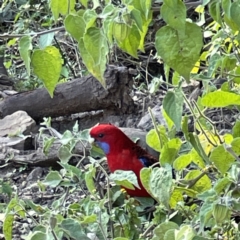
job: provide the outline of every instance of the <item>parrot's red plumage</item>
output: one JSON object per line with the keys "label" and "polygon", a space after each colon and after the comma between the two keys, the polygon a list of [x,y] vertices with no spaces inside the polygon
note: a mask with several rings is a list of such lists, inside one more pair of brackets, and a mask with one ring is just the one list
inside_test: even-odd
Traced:
{"label": "parrot's red plumage", "polygon": [[140,180],[140,170],[144,167],[148,167],[159,161],[156,159],[135,143],[123,133],[120,129],[113,125],[109,124],[100,124],[90,129],[90,136],[94,139],[96,144],[103,150],[106,155],[109,168],[112,173],[116,170],[121,170],[132,171],[137,175],[139,185],[141,189],[135,188],[135,190],[126,189],[127,193],[131,196],[144,197],[150,197],[149,193],[145,190]]}

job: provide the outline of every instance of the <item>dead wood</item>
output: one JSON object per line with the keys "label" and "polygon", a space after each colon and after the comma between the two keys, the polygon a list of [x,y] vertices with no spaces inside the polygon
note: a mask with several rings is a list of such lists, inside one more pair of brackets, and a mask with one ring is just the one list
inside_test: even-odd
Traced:
{"label": "dead wood", "polygon": [[104,89],[100,83],[92,76],[88,76],[58,85],[54,92],[54,96],[52,99],[45,88],[37,89],[33,91],[25,92],[6,97],[0,103],[0,119],[19,110],[22,110],[27,112],[29,116],[36,120],[42,120],[43,117],[54,117],[70,115],[70,114],[88,111],[104,109],[117,109],[121,112],[125,113],[134,109],[133,101],[129,95],[132,88],[132,78],[126,67],[109,66],[105,73],[106,85],[106,89]]}

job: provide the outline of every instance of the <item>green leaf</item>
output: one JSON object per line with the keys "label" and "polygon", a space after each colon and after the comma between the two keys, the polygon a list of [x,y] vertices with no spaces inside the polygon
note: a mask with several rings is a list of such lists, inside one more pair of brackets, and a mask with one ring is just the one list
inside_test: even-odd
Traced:
{"label": "green leaf", "polygon": [[2,193],[7,194],[10,199],[13,191],[13,190],[9,183],[7,182],[3,182],[1,183],[0,181],[0,193]]}
{"label": "green leaf", "polygon": [[63,231],[67,233],[67,235],[73,239],[90,240],[85,233],[83,228],[77,220],[69,218],[66,219],[64,219],[59,227],[59,228],[65,230]]}
{"label": "green leaf", "polygon": [[140,187],[138,183],[137,177],[133,171],[128,171],[116,170],[115,172],[110,175],[110,179],[116,182],[117,184],[129,189],[134,190],[136,186],[139,190],[140,188]]}
{"label": "green leaf", "polygon": [[232,105],[240,105],[240,95],[234,93],[222,91],[217,91],[208,93],[204,96],[203,95],[201,103],[203,106],[210,107],[215,107],[213,108],[220,107],[226,107]]}
{"label": "green leaf", "polygon": [[222,25],[222,18],[221,13],[222,15],[221,11],[220,6],[221,8],[221,2],[217,0],[214,0],[210,2],[209,5],[209,10],[210,14],[215,21],[221,25]]}
{"label": "green leaf", "polygon": [[227,177],[223,177],[225,178],[218,179],[214,186],[214,189],[218,195],[219,194],[223,191],[224,193],[227,188],[228,190],[228,188],[232,183],[232,181]]}
{"label": "green leaf", "polygon": [[132,56],[136,58],[138,58],[137,51],[140,43],[141,37],[136,25],[133,25],[129,33],[127,38],[126,38],[122,41],[121,42],[117,42],[117,44],[122,50],[126,52]]}
{"label": "green leaf", "polygon": [[235,1],[231,4],[230,11],[230,16],[232,20],[233,20],[236,25],[237,23],[238,29],[240,26],[240,19],[239,15],[240,9],[240,1]]}
{"label": "green leaf", "polygon": [[179,32],[179,35],[181,31],[183,35],[185,31],[186,15],[186,7],[182,0],[164,0],[163,4],[161,8],[161,14],[163,18],[164,21],[171,27]]}
{"label": "green leaf", "polygon": [[179,171],[185,169],[192,161],[192,156],[189,152],[189,154],[185,154],[180,156],[175,160],[173,164],[173,168],[177,171]]}
{"label": "green leaf", "polygon": [[168,116],[169,116],[174,123],[176,127],[177,130],[179,131],[181,127],[182,114],[183,108],[183,96],[181,90],[177,89],[174,91],[176,92],[168,91],[163,101],[163,107]]}
{"label": "green leaf", "polygon": [[32,200],[28,199],[24,199],[25,204],[28,206],[37,213],[40,214],[42,214],[46,212],[46,209],[42,206],[38,204],[35,204]]}
{"label": "green leaf", "polygon": [[[191,188],[192,189],[197,192],[200,193],[201,193],[207,190],[211,189],[211,181],[207,175],[205,175],[199,179]],[[186,175],[184,179],[187,180],[192,180],[198,177],[198,176],[203,173],[199,170],[193,170],[189,171],[187,175]]]}
{"label": "green leaf", "polygon": [[32,55],[32,65],[34,69],[34,73],[42,80],[51,97],[53,97],[53,93],[59,79],[62,67],[62,60],[61,55],[58,49],[53,46],[49,46],[42,50],[35,50]]}
{"label": "green leaf", "polygon": [[133,8],[131,12],[131,16],[135,22],[139,30],[142,31],[143,19],[142,21],[141,13],[140,11],[134,8]]}
{"label": "green leaf", "polygon": [[213,149],[213,150],[210,156],[210,161],[214,163],[214,164],[217,168],[222,174],[225,174],[231,166],[235,160],[235,159],[230,153],[226,151],[222,145],[221,145]]}
{"label": "green leaf", "polygon": [[176,206],[178,203],[183,201],[183,197],[182,190],[178,189],[174,189],[171,195],[169,204],[171,208],[172,209],[176,208]]}
{"label": "green leaf", "polygon": [[175,235],[173,236],[175,236],[174,240],[183,240],[181,239],[188,240],[192,240],[195,235],[196,234],[194,230],[191,226],[187,225],[183,225],[185,226],[180,226],[182,227],[178,230],[175,230]]}
{"label": "green leaf", "polygon": [[56,187],[60,184],[62,180],[62,176],[56,171],[51,171],[51,173],[50,171],[43,182],[46,186],[47,185],[51,187]]}
{"label": "green leaf", "polygon": [[92,164],[88,166],[90,167],[89,168],[85,175],[85,181],[88,189],[93,195],[96,191],[96,189],[95,185],[94,180],[96,173],[96,169]]}
{"label": "green leaf", "polygon": [[170,165],[166,165],[165,167],[157,168],[153,168],[151,173],[150,180],[149,185],[150,183],[150,191],[156,200],[158,200],[158,202],[161,202],[167,208],[169,208],[169,202],[171,194],[172,182],[172,169]]}
{"label": "green leaf", "polygon": [[86,25],[84,20],[83,17],[76,15],[70,15],[72,14],[68,15],[64,21],[64,24],[66,29],[76,41],[79,41],[83,36],[85,32]]}
{"label": "green leaf", "polygon": [[141,182],[145,189],[149,192],[151,192],[150,189],[150,177],[152,172],[152,168],[142,168],[140,172],[140,176]]}
{"label": "green leaf", "polygon": [[45,155],[48,155],[50,149],[52,145],[56,139],[55,137],[50,137],[52,138],[45,138],[43,142],[43,151]]}
{"label": "green leaf", "polygon": [[196,25],[192,23],[186,22],[185,35],[183,36],[179,36],[178,31],[168,26],[161,27],[156,34],[156,38],[155,45],[159,56],[163,58],[164,62],[176,71],[188,81],[190,77],[190,73],[195,64],[200,56],[200,52],[203,46],[201,28]]}
{"label": "green leaf", "polygon": [[172,230],[179,229],[179,227],[175,222],[167,221],[168,222],[164,222],[159,225],[155,228],[153,232],[154,232],[154,238],[153,236],[152,240],[164,240],[165,233],[169,230],[174,229]]}
{"label": "green leaf", "polygon": [[194,133],[190,133],[189,132],[190,142],[194,148],[195,150],[198,154],[206,163],[210,163],[208,157],[205,152],[202,146],[202,145],[199,140],[198,136]]}
{"label": "green leaf", "polygon": [[161,152],[161,150],[164,144],[168,142],[168,136],[167,138],[166,130],[164,126],[158,126],[158,130],[160,135],[161,141],[160,140],[157,133],[155,129],[150,130],[147,134],[146,137],[146,142],[150,147],[159,152]]}
{"label": "green leaf", "polygon": [[25,36],[21,38],[19,44],[19,49],[20,55],[23,60],[26,67],[28,76],[30,76],[30,70],[31,72],[30,65],[31,60],[30,57],[30,50],[32,50],[32,43],[31,45],[32,38],[29,36]]}
{"label": "green leaf", "polygon": [[3,232],[5,239],[6,240],[12,240],[13,224],[14,218],[14,214],[7,214],[5,217],[3,224]]}
{"label": "green leaf", "polygon": [[175,159],[182,144],[181,140],[177,138],[173,138],[175,139],[172,139],[164,145],[161,151],[160,160],[160,165],[163,166],[166,164],[170,164],[171,165]]}
{"label": "green leaf", "polygon": [[240,137],[240,121],[238,120],[237,120],[234,125],[232,129],[232,133],[234,138]]}
{"label": "green leaf", "polygon": [[50,3],[50,7],[53,14],[54,20],[57,21],[59,14],[66,15],[67,13],[71,13],[76,11],[74,9],[75,7],[75,0],[64,1],[56,0],[51,0]]}
{"label": "green leaf", "polygon": [[101,84],[105,87],[106,83],[105,84],[104,74],[106,67],[107,60],[107,56],[109,51],[107,41],[104,35],[100,29],[96,28],[89,28],[82,39],[80,39],[79,44],[79,48],[83,61],[87,68],[90,73],[99,80]]}
{"label": "green leaf", "polygon": [[28,239],[33,240],[48,240],[48,238],[47,234],[41,231],[36,231],[29,235],[28,238]]}
{"label": "green leaf", "polygon": [[39,46],[42,50],[43,49],[46,47],[51,45],[55,34],[54,32],[49,32],[51,33],[47,33],[40,36],[39,41]]}
{"label": "green leaf", "polygon": [[234,141],[231,142],[232,150],[236,153],[234,154],[240,155],[240,137],[238,137],[232,140]]}
{"label": "green leaf", "polygon": [[74,138],[74,137],[71,131],[67,130],[63,133],[61,140],[60,141],[62,145],[66,145],[71,142]]}
{"label": "green leaf", "polygon": [[71,158],[72,157],[72,153],[69,151],[69,147],[67,146],[61,146],[58,152],[58,156],[61,162],[64,163],[68,163],[68,162]]}

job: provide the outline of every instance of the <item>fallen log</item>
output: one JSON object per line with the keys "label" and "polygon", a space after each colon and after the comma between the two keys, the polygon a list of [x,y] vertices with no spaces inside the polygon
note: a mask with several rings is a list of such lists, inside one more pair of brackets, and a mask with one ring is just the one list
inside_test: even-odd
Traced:
{"label": "fallen log", "polygon": [[65,83],[59,84],[56,88],[52,99],[45,88],[38,89],[31,91],[19,93],[5,98],[0,102],[0,119],[19,110],[25,111],[35,120],[42,120],[43,117],[56,117],[69,115],[75,113],[96,110],[113,109],[117,108],[120,113],[124,113],[131,112],[134,108],[133,101],[129,95],[132,88],[132,77],[129,73],[126,67],[109,66],[105,73],[106,85],[106,89],[104,89],[100,83],[92,76],[88,76]]}

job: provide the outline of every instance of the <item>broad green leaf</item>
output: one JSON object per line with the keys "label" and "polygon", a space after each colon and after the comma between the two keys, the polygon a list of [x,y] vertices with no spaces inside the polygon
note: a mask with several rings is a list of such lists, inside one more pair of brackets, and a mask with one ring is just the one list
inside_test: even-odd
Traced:
{"label": "broad green leaf", "polygon": [[179,138],[175,138],[173,139],[172,139],[165,144],[164,145],[161,151],[160,158],[160,165],[163,166],[166,164],[170,164],[171,165],[175,159],[182,144],[181,140]]}
{"label": "broad green leaf", "polygon": [[85,10],[85,11],[83,15],[84,20],[86,24],[86,30],[85,30],[86,32],[89,28],[94,27],[95,27],[96,20],[98,16],[94,10],[92,9],[89,9]]}
{"label": "broad green leaf", "polygon": [[80,38],[82,38],[85,32],[86,25],[84,20],[83,17],[76,15],[70,15],[72,14],[68,15],[64,21],[64,24],[66,29],[76,41],[79,41]]}
{"label": "broad green leaf", "polygon": [[75,0],[61,1],[63,0],[51,0],[50,3],[50,7],[53,14],[54,19],[56,22],[60,14],[64,15],[75,12],[74,7],[75,9]]}
{"label": "broad green leaf", "polygon": [[206,164],[201,157],[194,148],[189,152],[192,156],[192,160],[195,164],[201,168],[205,168],[206,166]]}
{"label": "broad green leaf", "polygon": [[155,129],[150,130],[147,134],[146,137],[146,142],[150,147],[159,152],[161,152],[161,150],[164,144],[168,142],[168,138],[166,132],[166,130],[164,126],[158,126],[158,129],[160,136],[161,139],[159,139],[158,135]]}
{"label": "broad green leaf", "polygon": [[71,142],[74,138],[74,137],[71,131],[67,130],[63,133],[61,140],[60,138],[60,141],[62,145],[66,145]]}
{"label": "broad green leaf", "polygon": [[189,154],[185,154],[180,156],[175,160],[173,164],[173,168],[177,171],[179,171],[185,169],[192,161],[192,156],[189,152]]}
{"label": "broad green leaf", "polygon": [[186,225],[182,226],[179,230],[175,230],[175,236],[174,240],[183,240],[181,239],[188,240],[192,240],[195,235],[196,234],[194,229],[190,226],[189,225]]}
{"label": "broad green leaf", "polygon": [[140,187],[138,183],[137,177],[133,171],[128,171],[116,170],[115,172],[110,175],[110,179],[116,182],[117,184],[132,190],[136,189],[135,188],[136,186],[139,190],[140,188]]}
{"label": "broad green leaf", "polygon": [[169,132],[173,127],[174,125],[174,123],[170,117],[169,117],[164,109],[162,109],[162,112],[165,120],[167,124]]}
{"label": "broad green leaf", "polygon": [[132,56],[136,58],[138,58],[137,51],[140,43],[141,37],[136,25],[133,25],[131,28],[130,33],[129,33],[127,38],[121,42],[117,42],[118,45],[122,50],[126,52]]}
{"label": "broad green leaf", "polygon": [[181,90],[177,89],[174,91],[176,92],[168,91],[163,101],[163,109],[164,109],[166,113],[174,123],[176,127],[177,130],[180,130],[181,126],[182,115],[183,107],[183,96]]}
{"label": "broad green leaf", "polygon": [[96,189],[95,185],[94,180],[96,173],[96,168],[91,164],[90,166],[89,164],[89,168],[88,170],[85,174],[85,181],[88,189],[93,195],[96,191]]}
{"label": "broad green leaf", "polygon": [[28,206],[36,212],[36,213],[41,214],[45,213],[46,212],[46,208],[38,204],[35,204],[32,200],[28,199],[24,199],[24,201],[26,204]]}
{"label": "broad green leaf", "polygon": [[103,86],[106,87],[106,85],[104,77],[104,73],[106,68],[107,58],[108,50],[109,52],[107,41],[101,30],[102,29],[94,28],[89,28],[82,39],[80,39],[79,44],[79,49],[84,63],[91,74],[98,79]]}
{"label": "broad green leaf", "polygon": [[217,194],[220,194],[222,191],[226,192],[224,190],[228,189],[228,188],[232,183],[232,181],[227,177],[223,177],[225,178],[218,179],[214,186],[214,190],[215,190]]}
{"label": "broad green leaf", "polygon": [[234,138],[240,137],[240,121],[238,120],[237,120],[234,125],[232,129],[232,133]]}
{"label": "broad green leaf", "polygon": [[28,235],[28,239],[33,240],[48,240],[48,238],[47,234],[41,231],[35,231],[31,234],[30,235],[29,237]]}
{"label": "broad green leaf", "polygon": [[142,184],[146,190],[150,193],[151,193],[150,188],[150,178],[152,170],[152,168],[142,168],[140,172],[140,179]]}
{"label": "broad green leaf", "polygon": [[[191,188],[192,189],[195,191],[198,191],[196,192],[201,193],[205,191],[210,189],[211,187],[211,181],[207,175],[205,175],[199,179]],[[189,171],[187,175],[186,175],[184,179],[187,180],[192,180],[198,177],[202,172],[199,170],[193,170]]]}
{"label": "broad green leaf", "polygon": [[240,67],[238,66],[236,66],[235,70],[233,72],[234,76],[233,81],[235,83],[240,84]]}
{"label": "broad green leaf", "polygon": [[51,45],[55,34],[54,32],[49,32],[51,33],[47,33],[40,36],[39,41],[39,46],[42,50],[43,49],[48,46]]}
{"label": "broad green leaf", "polygon": [[190,142],[194,148],[195,150],[198,154],[205,162],[206,163],[210,163],[208,157],[205,152],[204,149],[203,149],[198,137],[195,133],[190,133],[189,132]]}
{"label": "broad green leaf", "polygon": [[48,155],[49,151],[52,146],[52,145],[56,139],[55,137],[50,137],[52,138],[45,138],[43,142],[43,151],[45,155]]}
{"label": "broad green leaf", "polygon": [[34,71],[34,72],[43,82],[51,97],[53,97],[53,93],[59,79],[62,67],[62,60],[61,55],[58,49],[53,46],[49,46],[42,50],[35,50],[32,55],[32,64]]}
{"label": "broad green leaf", "polygon": [[153,168],[150,177],[150,183],[149,181],[150,187],[150,191],[156,200],[158,200],[158,202],[160,202],[167,208],[169,208],[169,202],[171,194],[172,186],[172,169],[170,165],[166,165],[165,167],[157,168]]}
{"label": "broad green leaf", "polygon": [[61,146],[58,152],[58,156],[61,162],[64,163],[68,163],[68,162],[71,158],[72,157],[72,153],[69,151],[69,147],[67,146]]}
{"label": "broad green leaf", "polygon": [[149,14],[147,18],[143,18],[142,21],[143,19],[142,23],[143,21],[142,27],[142,31],[138,32],[140,33],[140,41],[138,49],[142,51],[143,52],[145,52],[144,45],[145,41],[145,37],[149,29],[149,26],[152,21],[152,11],[149,11]]}
{"label": "broad green leaf", "polygon": [[224,107],[232,105],[240,105],[240,95],[234,93],[222,91],[214,91],[216,92],[211,92],[202,97],[202,102],[201,100],[202,105],[206,106],[207,107],[215,107],[213,108],[220,107]]}
{"label": "broad green leaf", "polygon": [[164,222],[159,225],[155,228],[153,232],[154,232],[154,236],[153,236],[152,240],[164,240],[165,233],[169,230],[174,229],[172,230],[179,229],[179,227],[175,222],[167,221],[168,222]]}
{"label": "broad green leaf", "polygon": [[26,67],[28,76],[30,76],[30,61],[31,63],[30,54],[30,50],[32,50],[32,43],[31,45],[32,38],[29,36],[25,36],[21,38],[19,44],[19,49],[20,55],[23,60]]}
{"label": "broad green leaf", "polygon": [[222,15],[221,11],[220,6],[221,8],[221,2],[217,0],[212,0],[209,5],[209,10],[210,14],[215,21],[221,25],[222,25],[222,18],[221,13]]}
{"label": "broad green leaf", "polygon": [[89,224],[93,223],[97,221],[97,215],[95,214],[90,215],[88,217],[88,215],[84,217],[83,221],[80,222],[83,224]]}
{"label": "broad green leaf", "polygon": [[14,219],[14,214],[7,214],[5,217],[3,224],[3,229],[4,239],[7,240],[12,240],[13,225]]}
{"label": "broad green leaf", "polygon": [[66,220],[65,218],[59,226],[59,228],[65,230],[63,231],[67,233],[67,235],[73,239],[90,240],[85,233],[85,229],[81,226],[80,222],[74,219],[68,218]]}
{"label": "broad green leaf", "polygon": [[240,1],[235,1],[231,4],[230,11],[230,16],[232,20],[233,20],[235,24],[237,24],[239,30],[240,24],[240,18],[239,14],[240,10]]}
{"label": "broad green leaf", "polygon": [[234,139],[233,140],[231,143],[232,149],[235,153],[236,154],[239,156],[240,154],[240,137],[238,137]]}
{"label": "broad green leaf", "polygon": [[235,159],[230,153],[226,151],[222,145],[216,147],[212,152],[210,156],[210,161],[214,163],[214,164],[217,168],[222,174],[225,174],[231,166],[235,160]]}
{"label": "broad green leaf", "polygon": [[80,2],[86,9],[88,6],[88,0],[80,0]]}
{"label": "broad green leaf", "polygon": [[175,236],[175,231],[177,230],[171,229],[167,231],[164,236],[164,240],[175,240],[176,239]]}
{"label": "broad green leaf", "polygon": [[50,171],[43,182],[44,184],[54,188],[55,187],[56,187],[60,184],[62,180],[62,176],[60,175],[58,171]]}
{"label": "broad green leaf", "polygon": [[169,204],[172,210],[173,209],[176,207],[176,206],[178,202],[182,202],[183,200],[183,198],[182,191],[178,189],[174,189],[171,195]]}
{"label": "broad green leaf", "polygon": [[159,56],[163,58],[164,62],[176,71],[188,81],[189,81],[191,71],[200,56],[200,52],[203,46],[201,28],[196,25],[192,23],[186,22],[185,31],[185,36],[179,36],[178,31],[169,26],[165,26],[161,28],[156,34],[156,38],[155,45]]}
{"label": "broad green leaf", "polygon": [[186,7],[182,0],[164,0],[161,9],[161,14],[163,18],[164,21],[171,27],[179,32],[179,35],[181,31],[184,36],[185,29],[186,17]]}
{"label": "broad green leaf", "polygon": [[139,30],[142,31],[143,29],[142,30],[143,25],[143,21],[142,19],[141,12],[138,10],[134,8],[133,8],[131,12],[131,16],[135,22]]}

